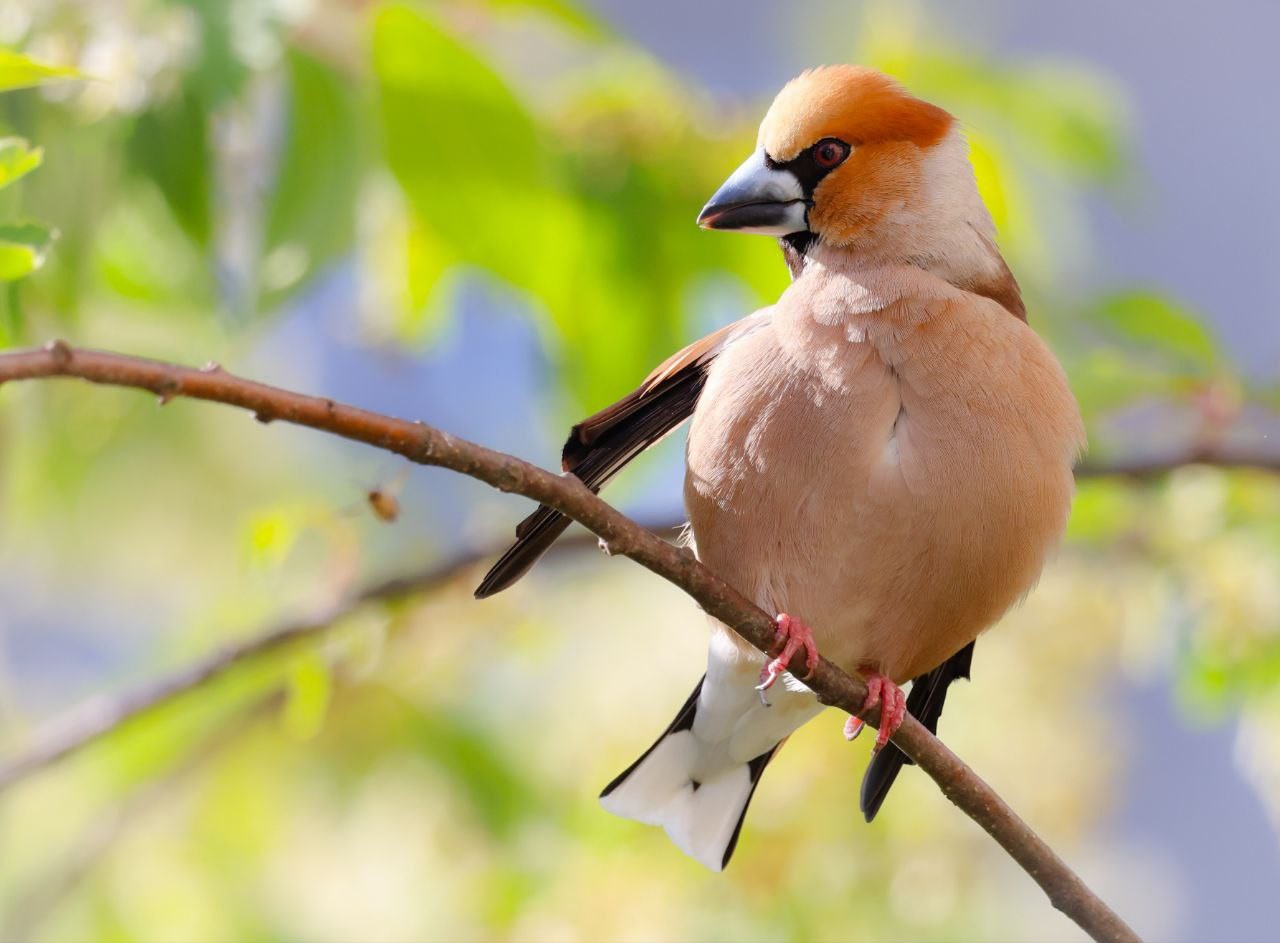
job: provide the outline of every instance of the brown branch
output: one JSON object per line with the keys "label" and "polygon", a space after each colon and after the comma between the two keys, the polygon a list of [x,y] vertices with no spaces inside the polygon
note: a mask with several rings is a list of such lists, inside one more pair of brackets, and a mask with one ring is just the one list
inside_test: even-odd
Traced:
{"label": "brown branch", "polygon": [[[518,493],[563,512],[599,536],[611,553],[625,555],[684,590],[711,614],[764,652],[771,647],[775,629],[772,617],[702,566],[691,553],[662,541],[598,498],[575,477],[555,475],[528,463],[426,426],[235,377],[213,364],[197,370],[129,356],[71,348],[56,341],[43,349],[0,354],[0,381],[74,376],[94,383],[148,389],[165,401],[180,396],[224,403],[252,411],[260,421],[281,420],[321,430],[390,451],[420,464],[442,467],[473,477],[498,489]],[[1052,904],[1099,941],[1135,941],[1138,937],[981,778],[915,720],[909,716],[893,739],[939,785],[945,795],[991,835],[1045,891]],[[806,682],[823,703],[857,714],[867,693],[864,684],[824,659]],[[874,714],[866,719],[875,726],[880,718]]]}

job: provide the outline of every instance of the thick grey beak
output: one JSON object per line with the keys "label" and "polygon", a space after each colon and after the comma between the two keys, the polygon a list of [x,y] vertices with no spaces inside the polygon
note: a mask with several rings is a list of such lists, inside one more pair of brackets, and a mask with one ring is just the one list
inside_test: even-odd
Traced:
{"label": "thick grey beak", "polygon": [[731,230],[777,236],[783,236],[807,230],[807,206],[800,181],[788,170],[771,168],[766,164],[764,152],[761,148],[739,166],[712,197],[700,213],[697,222],[704,229]]}

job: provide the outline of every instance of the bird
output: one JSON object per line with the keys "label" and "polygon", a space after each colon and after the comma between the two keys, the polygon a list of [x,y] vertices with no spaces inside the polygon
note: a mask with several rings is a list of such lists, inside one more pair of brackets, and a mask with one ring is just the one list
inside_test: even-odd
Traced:
{"label": "bird", "polygon": [[[599,801],[612,814],[662,827],[680,849],[715,872],[723,869],[735,850],[747,808],[764,770],[790,735],[824,709],[803,680],[821,655],[868,684],[863,713],[879,707],[882,719],[861,794],[862,813],[871,822],[907,758],[889,742],[908,710],[935,733],[949,684],[970,674],[976,638],[1029,593],[1065,531],[1074,490],[1073,468],[1085,448],[1084,424],[1062,367],[1028,322],[1019,287],[997,245],[995,226],[978,190],[962,128],[956,118],[877,70],[843,63],[807,70],[782,87],[761,121],[755,149],[718,189],[696,218],[702,229],[776,237],[792,279],[776,302],[695,342],[657,367],[634,392],[574,426],[562,452],[563,469],[597,492],[639,454],[689,419],[684,487],[689,547],[706,566],[768,612],[777,613],[774,648],[768,657],[712,618],[706,672],[669,726],[645,753],[605,788]],[[569,525],[568,519],[544,505],[517,526],[517,541],[493,566],[475,593],[484,599],[517,581]],[[851,715],[843,733],[851,740],[862,731],[862,720]]]}

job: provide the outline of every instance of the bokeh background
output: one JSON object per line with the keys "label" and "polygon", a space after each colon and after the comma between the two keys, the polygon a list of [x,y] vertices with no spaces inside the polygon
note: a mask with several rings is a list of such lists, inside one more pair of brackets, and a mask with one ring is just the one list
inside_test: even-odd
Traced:
{"label": "bokeh background", "polygon": [[[1035,324],[1063,359],[1087,415],[1093,467],[1159,466],[1145,477],[1102,475],[1082,482],[1067,543],[1031,598],[978,646],[973,681],[953,691],[941,734],[1150,940],[1275,940],[1280,909],[1280,475],[1214,465],[1231,454],[1280,468],[1280,188],[1275,3],[828,2],[559,0],[10,0],[0,5],[0,46],[82,73],[0,96],[0,155],[0,344],[19,347],[55,338],[196,364],[213,359],[242,374],[431,423],[551,466],[568,423],[621,395],[671,350],[777,296],[787,275],[771,240],[701,232],[692,223],[704,199],[745,154],[771,93],[799,69],[830,60],[875,64],[962,117],[981,184]],[[63,382],[0,390],[0,936],[2,940],[1072,940],[1081,935],[923,775],[908,769],[874,825],[863,824],[855,803],[869,739],[845,746],[834,713],[805,727],[764,777],[731,869],[714,876],[680,855],[659,832],[605,815],[596,792],[654,738],[700,674],[706,626],[680,592],[579,539],[508,593],[481,604],[469,592],[526,505],[462,479],[221,408]],[[302,621],[302,638],[249,656],[57,762],[27,768],[22,759],[217,652]],[[680,441],[668,441],[607,493],[637,518],[664,528],[679,522]],[[365,500],[373,488],[397,497],[398,520],[380,520]],[[401,576],[409,584],[353,604],[365,589]]]}

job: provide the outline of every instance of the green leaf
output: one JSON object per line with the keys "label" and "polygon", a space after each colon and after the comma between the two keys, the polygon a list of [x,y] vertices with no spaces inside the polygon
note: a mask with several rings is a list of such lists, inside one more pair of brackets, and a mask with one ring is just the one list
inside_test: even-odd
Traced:
{"label": "green leaf", "polygon": [[1003,75],[1004,86],[1016,108],[1016,118],[1020,129],[1050,157],[1065,167],[1094,180],[1116,180],[1129,162],[1127,129],[1132,126],[1123,89],[1091,69],[1059,63],[1045,64]]}
{"label": "green leaf", "polygon": [[1180,366],[1196,371],[1210,369],[1220,361],[1220,353],[1213,337],[1193,312],[1152,291],[1131,291],[1104,298],[1090,314],[1092,319],[1108,332],[1139,352],[1155,352],[1177,362]]}
{"label": "green leaf", "polygon": [[1103,546],[1112,546],[1118,538],[1139,525],[1142,507],[1132,484],[1123,480],[1099,479],[1080,483],[1073,501],[1067,532],[1067,539]]}
{"label": "green leaf", "polygon": [[349,250],[355,239],[355,217],[361,173],[362,141],[367,138],[351,81],[327,65],[303,53],[293,52],[288,58],[289,98],[288,129],[267,214],[265,241],[268,260],[285,258],[295,261],[288,272],[277,272],[280,266],[264,265],[262,280],[267,303],[274,303],[327,263]]}
{"label": "green leaf", "polygon": [[553,244],[551,240],[562,207],[547,186],[547,159],[534,119],[494,70],[430,19],[405,5],[390,5],[378,13],[374,30],[374,64],[378,83],[380,114],[387,161],[423,226],[435,232],[462,261],[482,266],[516,285],[527,288],[549,277],[540,263]]}
{"label": "green leaf", "polygon": [[25,55],[9,50],[0,50],[0,92],[42,84],[53,80],[82,77],[79,71],[70,67],[51,65],[39,62]]}
{"label": "green leaf", "polygon": [[56,232],[37,223],[0,225],[0,281],[15,281],[31,274],[43,265],[49,248],[56,236]]}
{"label": "green leaf", "polygon": [[1002,138],[1010,134],[1068,172],[1085,180],[1114,181],[1128,164],[1130,116],[1124,89],[1098,72],[1064,63],[1041,63],[1013,68],[998,67],[978,58],[955,54],[949,49],[931,48],[917,37],[904,44],[883,42],[883,32],[865,31],[863,47],[854,59],[876,66],[904,81],[914,92],[963,116],[989,138]]}
{"label": "green leaf", "polygon": [[193,241],[202,247],[207,245],[211,234],[212,220],[211,197],[212,181],[207,102],[195,87],[190,84],[172,99],[139,116],[127,144],[127,152],[135,173],[156,183],[182,227]]}
{"label": "green leaf", "polygon": [[249,521],[245,538],[245,561],[251,565],[269,568],[279,567],[295,546],[305,526],[304,515],[295,507],[277,507],[264,510],[256,515]]}
{"label": "green leaf", "polygon": [[1114,344],[1094,346],[1086,352],[1071,354],[1063,358],[1072,381],[1072,387],[1088,425],[1105,414],[1146,398],[1172,398],[1185,393],[1188,385],[1186,380],[1170,372],[1164,365],[1151,363],[1144,359],[1132,356],[1129,352]]}
{"label": "green leaf", "polygon": [[284,728],[295,738],[303,740],[312,739],[321,731],[332,697],[333,684],[329,665],[316,652],[308,652],[297,659],[292,665],[288,675],[286,700],[282,717]]}
{"label": "green leaf", "polygon": [[0,189],[8,186],[40,166],[43,159],[43,152],[41,148],[32,148],[26,140],[14,137],[0,138]]}

